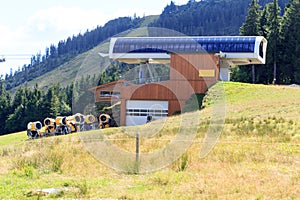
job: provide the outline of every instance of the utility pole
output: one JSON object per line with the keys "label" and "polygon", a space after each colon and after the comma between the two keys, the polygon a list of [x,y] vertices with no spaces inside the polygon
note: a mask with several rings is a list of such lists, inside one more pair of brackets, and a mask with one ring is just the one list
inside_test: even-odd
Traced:
{"label": "utility pole", "polygon": [[255,65],[253,63],[252,68],[252,82],[254,85],[255,81]]}
{"label": "utility pole", "polygon": [[273,65],[274,69],[274,70],[273,74],[274,72],[273,84],[276,84],[276,75],[277,71],[276,73],[277,69],[276,60]]}

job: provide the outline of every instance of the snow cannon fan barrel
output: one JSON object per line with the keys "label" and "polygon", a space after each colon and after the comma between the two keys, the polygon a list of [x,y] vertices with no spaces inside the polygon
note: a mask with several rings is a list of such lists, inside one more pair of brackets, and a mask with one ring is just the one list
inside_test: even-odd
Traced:
{"label": "snow cannon fan barrel", "polygon": [[75,116],[69,116],[65,118],[66,124],[76,124],[76,121]]}
{"label": "snow cannon fan barrel", "polygon": [[99,121],[103,123],[108,123],[109,122],[110,116],[107,114],[101,114],[99,117]]}
{"label": "snow cannon fan barrel", "polygon": [[41,129],[42,127],[42,123],[40,121],[37,121],[33,122],[29,122],[27,125],[27,129],[31,131],[37,131]]}
{"label": "snow cannon fan barrel", "polygon": [[27,125],[27,135],[29,139],[37,138],[41,136],[39,132],[39,131],[42,127],[42,123],[40,121],[37,121],[33,122],[29,122]]}
{"label": "snow cannon fan barrel", "polygon": [[77,113],[74,115],[73,115],[75,119],[76,124],[84,124],[85,120],[85,116],[83,114]]}
{"label": "snow cannon fan barrel", "polygon": [[63,126],[67,125],[66,118],[67,117],[56,117],[55,122],[57,126]]}
{"label": "snow cannon fan barrel", "polygon": [[93,124],[94,123],[96,119],[95,119],[94,115],[86,115],[85,118],[85,123],[88,124]]}
{"label": "snow cannon fan barrel", "polygon": [[107,114],[101,114],[99,117],[99,125],[100,129],[102,128],[106,128],[110,127],[110,116]]}
{"label": "snow cannon fan barrel", "polygon": [[55,120],[51,118],[45,118],[44,121],[44,125],[47,126],[55,126]]}
{"label": "snow cannon fan barrel", "polygon": [[46,118],[44,119],[45,131],[47,133],[51,133],[55,132],[56,128],[56,124],[55,119],[51,118]]}
{"label": "snow cannon fan barrel", "polygon": [[75,116],[67,116],[69,117],[65,117],[64,119],[67,126],[71,128],[71,132],[76,132],[77,131],[76,122]]}

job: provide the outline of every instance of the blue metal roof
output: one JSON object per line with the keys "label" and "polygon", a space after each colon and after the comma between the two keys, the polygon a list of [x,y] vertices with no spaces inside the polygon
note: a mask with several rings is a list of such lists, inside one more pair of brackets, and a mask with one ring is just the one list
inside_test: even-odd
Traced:
{"label": "blue metal roof", "polygon": [[256,37],[254,36],[225,36],[227,37],[221,36],[220,37],[216,36],[216,37],[165,37],[158,38],[158,37],[153,38],[149,37],[129,38],[117,38],[117,39],[113,47],[113,53],[184,53],[202,53],[200,52],[216,53],[221,51],[224,52],[254,52]]}

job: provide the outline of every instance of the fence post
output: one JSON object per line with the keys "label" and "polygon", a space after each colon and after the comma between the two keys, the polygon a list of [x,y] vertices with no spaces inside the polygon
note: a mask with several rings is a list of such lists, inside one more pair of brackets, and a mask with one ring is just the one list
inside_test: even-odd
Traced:
{"label": "fence post", "polygon": [[136,162],[135,167],[136,173],[139,173],[139,146],[140,140],[139,133],[137,133],[136,136]]}

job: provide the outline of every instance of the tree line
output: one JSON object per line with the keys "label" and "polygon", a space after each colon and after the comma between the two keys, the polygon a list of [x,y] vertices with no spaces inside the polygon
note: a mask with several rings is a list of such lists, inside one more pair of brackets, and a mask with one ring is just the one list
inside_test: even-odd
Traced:
{"label": "tree line", "polygon": [[[238,35],[240,27],[244,21],[247,11],[249,4],[251,0],[202,0],[200,1],[191,0],[185,5],[177,6],[173,1],[168,5],[164,9],[162,13],[159,17],[157,21],[153,22],[150,26],[157,27],[161,27],[171,29],[187,35],[201,35],[205,36],[209,35],[213,36],[218,35]],[[282,9],[287,4],[289,0],[279,0],[279,4]],[[260,0],[260,4],[264,6],[272,0]],[[152,33],[155,35],[160,35],[163,33]]]}
{"label": "tree line", "polygon": [[[29,88],[26,84],[19,86],[13,97],[10,94],[6,89],[5,82],[4,80],[0,80],[0,135],[25,130],[29,122],[36,121],[43,121],[46,117],[55,118],[58,116],[68,116],[77,113],[94,114],[96,117],[104,106],[100,104],[95,104],[94,94],[90,89],[98,85],[118,80],[121,78],[131,81],[135,81],[138,77],[138,72],[135,64],[127,64],[116,61],[111,61],[111,64],[104,70],[98,74],[83,76],[78,80],[72,83],[66,87],[62,87],[59,83],[50,85],[47,90],[43,90],[38,87],[37,83],[34,88]],[[168,69],[170,68],[163,66],[156,66],[151,70],[154,76],[169,74]]]}
{"label": "tree line", "polygon": [[18,88],[13,97],[12,97],[10,92],[6,89],[5,80],[0,80],[0,135],[25,130],[27,126],[28,122],[35,121],[43,121],[46,117],[55,118],[58,116],[68,116],[77,113],[84,113],[97,115],[102,108],[100,104],[99,107],[95,107],[94,94],[90,89],[95,86],[118,80],[123,75],[137,65],[130,65],[116,61],[111,61],[111,64],[104,70],[98,74],[82,76],[79,80],[73,82],[69,85],[63,88],[59,83],[50,85],[46,90],[40,89],[37,83],[34,88],[28,87],[26,83],[18,87]]}
{"label": "tree line", "polygon": [[19,87],[12,98],[10,94],[6,89],[5,82],[1,79],[0,86],[0,135],[25,130],[29,122],[36,121],[41,121],[43,124],[43,120],[48,117],[55,118],[58,116],[68,116],[78,112],[82,113],[87,112],[93,114],[93,107],[86,107],[89,105],[94,105],[94,94],[89,89],[97,85],[99,78],[97,75],[92,76],[88,75],[89,76],[82,76],[81,79],[64,88],[59,83],[51,85],[46,91],[41,90],[36,83],[34,88],[27,87],[27,83]]}
{"label": "tree line", "polygon": [[253,65],[252,68],[247,66],[240,66],[234,69],[233,67],[232,76],[233,81],[248,82],[270,84],[270,83],[277,84],[300,84],[300,37],[300,0],[291,0],[285,7],[283,16],[280,15],[281,10],[278,4],[278,0],[274,0],[266,5],[262,8],[258,3],[258,0],[252,0],[248,10],[248,14],[245,21],[240,29],[240,35],[262,35],[268,40],[266,65]]}

